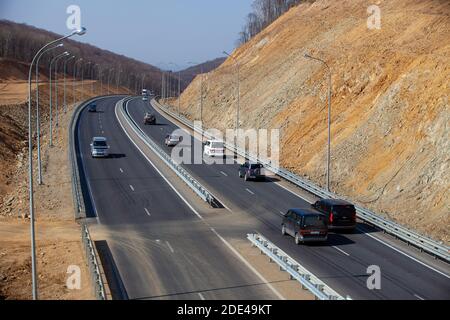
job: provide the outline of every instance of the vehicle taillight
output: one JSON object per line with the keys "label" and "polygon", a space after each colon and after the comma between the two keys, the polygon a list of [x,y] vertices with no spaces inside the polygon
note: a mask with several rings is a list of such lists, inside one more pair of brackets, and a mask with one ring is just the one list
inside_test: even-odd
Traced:
{"label": "vehicle taillight", "polygon": [[352,215],[352,220],[355,221],[356,221],[356,212],[353,212]]}
{"label": "vehicle taillight", "polygon": [[310,234],[311,231],[309,230],[301,230],[300,233],[302,235]]}
{"label": "vehicle taillight", "polygon": [[332,222],[333,224],[334,216],[333,211],[332,213],[331,211],[329,218],[330,225]]}

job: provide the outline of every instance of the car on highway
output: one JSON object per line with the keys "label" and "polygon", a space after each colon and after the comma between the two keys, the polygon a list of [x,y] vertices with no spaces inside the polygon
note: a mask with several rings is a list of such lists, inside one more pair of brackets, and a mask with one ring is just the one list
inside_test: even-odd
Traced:
{"label": "car on highway", "polygon": [[148,97],[147,96],[143,96],[142,99],[144,102],[148,101]]}
{"label": "car on highway", "polygon": [[91,156],[94,158],[105,158],[109,156],[109,150],[110,148],[105,137],[94,137],[90,145],[91,149]]}
{"label": "car on highway", "polygon": [[155,125],[156,123],[156,119],[155,115],[150,113],[146,113],[144,117],[144,124],[147,125]]}
{"label": "car on highway", "polygon": [[88,110],[90,112],[95,112],[97,111],[97,107],[95,102],[94,102],[90,104],[89,103]]}
{"label": "car on highway", "polygon": [[210,157],[224,157],[225,155],[225,150],[223,141],[217,140],[207,140],[204,144],[204,154]]}
{"label": "car on highway", "polygon": [[239,176],[240,178],[244,178],[245,182],[251,179],[258,180],[264,180],[265,176],[263,172],[263,165],[258,163],[257,163],[246,162],[239,166]]}
{"label": "car on highway", "polygon": [[165,145],[169,147],[173,147],[177,145],[177,144],[181,142],[181,137],[176,135],[167,135],[165,139]]}
{"label": "car on highway", "polygon": [[301,243],[312,242],[323,242],[327,241],[328,235],[327,217],[324,215],[310,208],[303,208],[299,209],[289,209],[286,214],[283,215],[282,228],[282,235],[290,235],[294,238],[297,245]]}
{"label": "car on highway", "polygon": [[353,231],[356,227],[356,210],[354,205],[344,200],[334,199],[323,199],[316,202],[312,205],[313,208],[326,216],[328,220],[328,226],[330,230],[342,230]]}

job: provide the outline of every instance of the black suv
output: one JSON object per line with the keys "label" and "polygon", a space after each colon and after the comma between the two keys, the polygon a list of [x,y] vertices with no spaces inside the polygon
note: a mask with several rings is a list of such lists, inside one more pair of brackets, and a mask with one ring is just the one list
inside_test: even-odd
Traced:
{"label": "black suv", "polygon": [[144,117],[144,124],[147,125],[147,124],[151,125],[155,125],[156,123],[156,119],[155,115],[154,115],[150,113],[146,113]]}
{"label": "black suv", "polygon": [[246,182],[250,179],[260,180],[264,180],[266,178],[265,177],[262,171],[263,167],[262,164],[245,162],[245,163],[240,166],[239,171],[239,178],[244,178]]}
{"label": "black suv", "polygon": [[327,217],[324,215],[312,209],[291,209],[283,216],[282,229],[282,234],[284,235],[289,234],[295,238],[295,243],[298,244],[308,242],[322,242],[327,241],[328,234]]}
{"label": "black suv", "polygon": [[356,227],[356,211],[354,205],[346,201],[337,199],[323,199],[317,202],[311,206],[328,217],[329,229],[353,231]]}

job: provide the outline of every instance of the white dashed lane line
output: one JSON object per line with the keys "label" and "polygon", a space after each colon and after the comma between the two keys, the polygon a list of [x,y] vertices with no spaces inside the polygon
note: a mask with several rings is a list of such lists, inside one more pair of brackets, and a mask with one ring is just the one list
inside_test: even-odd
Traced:
{"label": "white dashed lane line", "polygon": [[166,243],[170,251],[173,253],[176,252],[174,250],[168,241],[166,241]]}
{"label": "white dashed lane line", "polygon": [[119,172],[124,173],[123,169],[121,168],[118,169],[121,171]]}
{"label": "white dashed lane line", "polygon": [[131,185],[130,184],[130,189],[133,191],[135,191],[134,187]]}
{"label": "white dashed lane line", "polygon": [[200,293],[198,293],[199,296],[201,300],[205,300],[204,296]]}
{"label": "white dashed lane line", "polygon": [[226,177],[228,177],[228,176],[225,172],[221,171],[219,172]]}
{"label": "white dashed lane line", "polygon": [[251,189],[246,188],[246,191],[251,194],[254,195],[256,194],[250,190]]}
{"label": "white dashed lane line", "polygon": [[333,246],[333,248],[347,256],[350,256],[350,254],[349,254],[343,250],[335,246]]}
{"label": "white dashed lane line", "polygon": [[151,215],[148,209],[146,208],[144,208],[145,211],[148,216],[152,216]]}
{"label": "white dashed lane line", "polygon": [[413,295],[420,300],[426,300],[420,296],[416,294]]}

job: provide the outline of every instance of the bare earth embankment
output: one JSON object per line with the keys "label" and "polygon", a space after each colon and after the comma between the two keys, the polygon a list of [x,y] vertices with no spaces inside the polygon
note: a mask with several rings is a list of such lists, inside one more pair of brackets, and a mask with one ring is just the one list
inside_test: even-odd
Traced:
{"label": "bare earth embankment", "polygon": [[[381,30],[369,30],[367,26],[367,8],[374,3],[362,0],[346,0],[342,1],[320,0],[313,3],[306,3],[292,9],[235,52],[234,57],[240,62],[241,86],[241,128],[280,128],[282,165],[324,187],[327,137],[327,73],[320,63],[304,58],[304,52],[326,60],[332,71],[332,190],[353,200],[400,223],[448,243],[450,239],[450,138],[450,109],[449,105],[450,81],[450,5],[449,1],[433,0],[420,1],[408,0],[375,1],[381,10]],[[204,127],[217,129],[234,128],[237,102],[235,65],[229,58],[221,67],[205,75],[204,104]],[[181,103],[182,112],[191,119],[199,120],[199,109],[200,76],[182,94]]]}
{"label": "bare earth embankment", "polygon": [[[67,98],[70,103],[67,114],[59,110],[59,127],[54,130],[54,147],[49,149],[49,103],[48,84],[45,78],[40,90],[42,135],[41,140],[42,151],[43,185],[38,187],[35,183],[35,198],[37,253],[39,285],[39,299],[94,299],[91,288],[90,277],[82,247],[80,226],[74,221],[70,170],[68,158],[68,127],[73,110],[72,99],[72,90],[68,90]],[[0,80],[0,202],[0,299],[31,299],[31,264],[28,207],[28,179],[27,174],[28,164],[27,133],[27,86],[22,73],[23,64],[1,61],[0,68],[5,78]],[[81,290],[69,290],[66,285],[68,275],[67,270],[70,265],[80,266],[81,270]],[[85,82],[84,99],[91,95],[90,82]],[[81,85],[77,82],[76,93],[78,97],[81,93]],[[59,102],[63,99],[62,84],[59,88]],[[34,152],[35,164],[35,182],[37,181],[36,152]]]}

